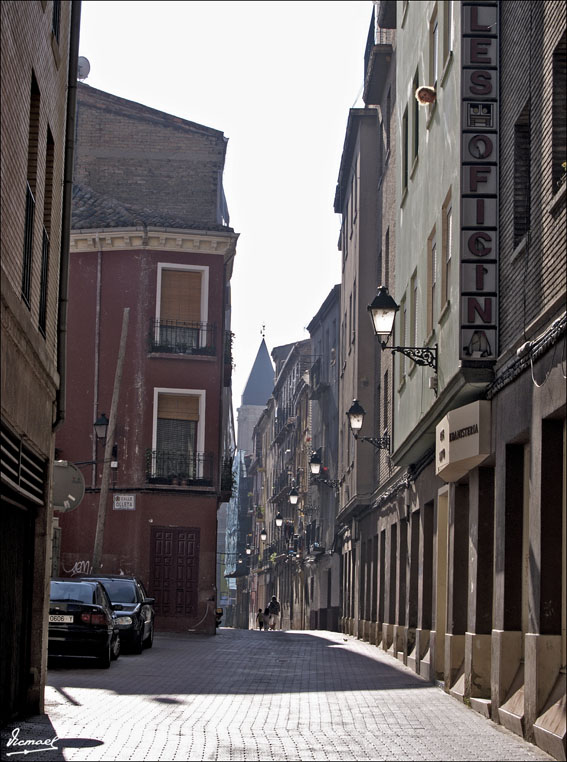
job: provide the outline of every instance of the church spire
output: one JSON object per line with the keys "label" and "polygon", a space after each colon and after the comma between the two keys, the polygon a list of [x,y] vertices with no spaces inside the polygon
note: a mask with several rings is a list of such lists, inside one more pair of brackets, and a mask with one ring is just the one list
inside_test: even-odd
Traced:
{"label": "church spire", "polygon": [[273,365],[268,352],[263,333],[262,340],[254,363],[244,390],[241,405],[265,406],[273,391],[275,378]]}

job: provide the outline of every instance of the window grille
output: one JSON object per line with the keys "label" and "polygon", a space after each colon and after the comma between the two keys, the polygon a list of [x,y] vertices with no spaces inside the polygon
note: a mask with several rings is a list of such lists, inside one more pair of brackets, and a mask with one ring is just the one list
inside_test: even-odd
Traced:
{"label": "window grille", "polygon": [[60,37],[61,13],[61,0],[53,0],[52,27],[52,32],[56,39],[59,44]]}
{"label": "window grille", "polygon": [[531,193],[530,170],[531,159],[530,140],[530,107],[527,103],[514,127],[514,246],[518,245],[527,233],[530,227],[530,197]]}
{"label": "window grille", "polygon": [[567,79],[566,52],[566,36],[565,31],[553,54],[553,86],[552,109],[552,175],[553,193],[557,193],[565,182],[567,177],[566,154],[567,118],[565,107],[567,91],[566,83]]}
{"label": "window grille", "polygon": [[40,298],[38,327],[44,338],[46,334],[47,301],[48,279],[49,251],[50,245],[49,237],[44,227],[43,229],[42,248],[41,271]]}
{"label": "window grille", "polygon": [[22,284],[21,291],[23,300],[29,309],[31,305],[30,299],[31,297],[31,278],[32,264],[33,242],[33,230],[35,211],[35,199],[28,182],[26,188],[26,204],[25,215],[24,238],[23,266],[22,275]]}
{"label": "window grille", "polygon": [[0,431],[1,444],[0,451],[0,469],[3,483],[7,485],[39,506],[44,504],[44,494],[46,475],[46,467],[47,461],[42,459],[25,446],[22,441],[2,424]]}

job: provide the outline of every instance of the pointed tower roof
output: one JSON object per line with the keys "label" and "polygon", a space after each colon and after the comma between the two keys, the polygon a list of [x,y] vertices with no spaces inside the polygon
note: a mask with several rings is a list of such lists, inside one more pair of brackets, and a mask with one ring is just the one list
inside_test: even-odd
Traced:
{"label": "pointed tower roof", "polygon": [[251,405],[266,406],[274,387],[274,370],[264,338],[262,340],[257,355],[244,390],[241,405]]}

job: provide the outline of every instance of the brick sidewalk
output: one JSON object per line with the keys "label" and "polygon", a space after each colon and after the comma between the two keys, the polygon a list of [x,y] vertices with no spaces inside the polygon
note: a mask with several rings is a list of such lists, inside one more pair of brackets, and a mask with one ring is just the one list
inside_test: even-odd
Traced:
{"label": "brick sidewalk", "polygon": [[[255,632],[221,628],[216,636],[157,634],[153,649],[138,656],[123,655],[105,671],[84,662],[53,665],[48,674],[45,715],[2,730],[2,759],[17,760],[33,751],[38,762],[57,760],[290,760],[551,760],[550,756],[486,719],[428,683],[378,648],[351,637],[329,632]],[[37,750],[42,747],[5,746],[14,726],[19,728],[19,740],[43,741],[57,736],[53,750]]]}

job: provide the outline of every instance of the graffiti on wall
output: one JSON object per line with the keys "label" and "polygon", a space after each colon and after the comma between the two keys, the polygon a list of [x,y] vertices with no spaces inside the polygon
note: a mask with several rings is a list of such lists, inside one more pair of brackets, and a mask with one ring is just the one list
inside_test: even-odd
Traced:
{"label": "graffiti on wall", "polygon": [[92,567],[90,560],[77,560],[70,569],[67,569],[63,563],[62,568],[64,574],[71,576],[80,575],[87,575],[91,573]]}

